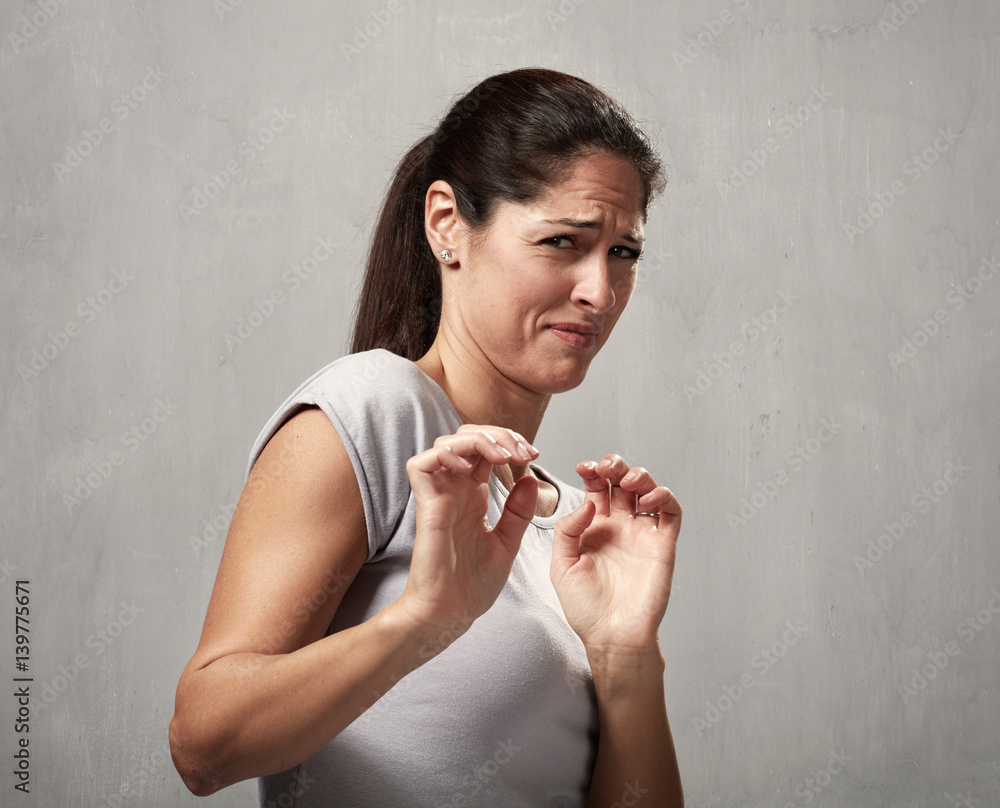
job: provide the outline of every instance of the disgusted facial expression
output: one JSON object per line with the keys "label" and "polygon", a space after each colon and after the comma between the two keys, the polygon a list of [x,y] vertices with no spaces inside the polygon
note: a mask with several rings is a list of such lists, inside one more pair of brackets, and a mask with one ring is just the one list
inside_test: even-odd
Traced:
{"label": "disgusted facial expression", "polygon": [[571,389],[582,382],[593,358],[604,345],[632,294],[643,237],[642,187],[636,170],[620,159],[603,153],[578,159],[538,200],[525,204],[501,201],[485,233],[466,233],[461,248],[461,268],[445,271],[442,323],[465,347],[470,359],[499,373],[503,378],[526,390],[546,395]]}

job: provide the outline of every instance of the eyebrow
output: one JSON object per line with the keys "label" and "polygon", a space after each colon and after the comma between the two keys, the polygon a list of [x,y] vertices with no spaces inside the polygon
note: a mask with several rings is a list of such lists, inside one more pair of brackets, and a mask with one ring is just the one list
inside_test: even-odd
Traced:
{"label": "eyebrow", "polygon": [[[559,225],[573,228],[592,229],[600,229],[601,225],[599,222],[591,220],[579,220],[568,218],[550,219],[542,220],[542,223],[547,224]],[[637,245],[642,244],[642,240],[636,235],[632,233],[625,233],[620,236],[621,239]]]}

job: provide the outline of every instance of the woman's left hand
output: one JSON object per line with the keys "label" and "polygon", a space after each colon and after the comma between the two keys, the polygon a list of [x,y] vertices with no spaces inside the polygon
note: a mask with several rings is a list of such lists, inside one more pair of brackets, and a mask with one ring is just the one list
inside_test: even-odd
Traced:
{"label": "woman's left hand", "polygon": [[556,526],[550,576],[568,621],[590,653],[613,653],[647,651],[656,645],[659,627],[669,599],[682,510],[675,496],[666,487],[658,486],[648,471],[640,467],[630,468],[620,456],[608,455],[600,463],[584,462],[575,469],[584,482],[586,502],[580,509],[560,519]]}

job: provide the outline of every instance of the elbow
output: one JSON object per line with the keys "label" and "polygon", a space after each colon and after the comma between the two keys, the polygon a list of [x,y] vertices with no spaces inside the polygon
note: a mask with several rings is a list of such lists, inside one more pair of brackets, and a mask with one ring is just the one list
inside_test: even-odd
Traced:
{"label": "elbow", "polygon": [[216,774],[211,763],[206,756],[198,751],[199,744],[193,741],[191,729],[176,712],[169,723],[169,745],[172,759],[175,767],[188,790],[196,796],[203,797],[211,795],[227,785]]}

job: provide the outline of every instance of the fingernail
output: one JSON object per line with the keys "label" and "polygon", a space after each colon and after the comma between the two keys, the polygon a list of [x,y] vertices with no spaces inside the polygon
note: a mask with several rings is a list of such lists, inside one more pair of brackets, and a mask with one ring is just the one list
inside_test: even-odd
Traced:
{"label": "fingernail", "polygon": [[498,444],[497,447],[500,452],[505,459],[509,459],[514,456],[504,447]]}
{"label": "fingernail", "polygon": [[526,445],[522,441],[518,441],[517,445],[518,449],[518,455],[527,461],[531,458],[531,454],[529,450]]}

